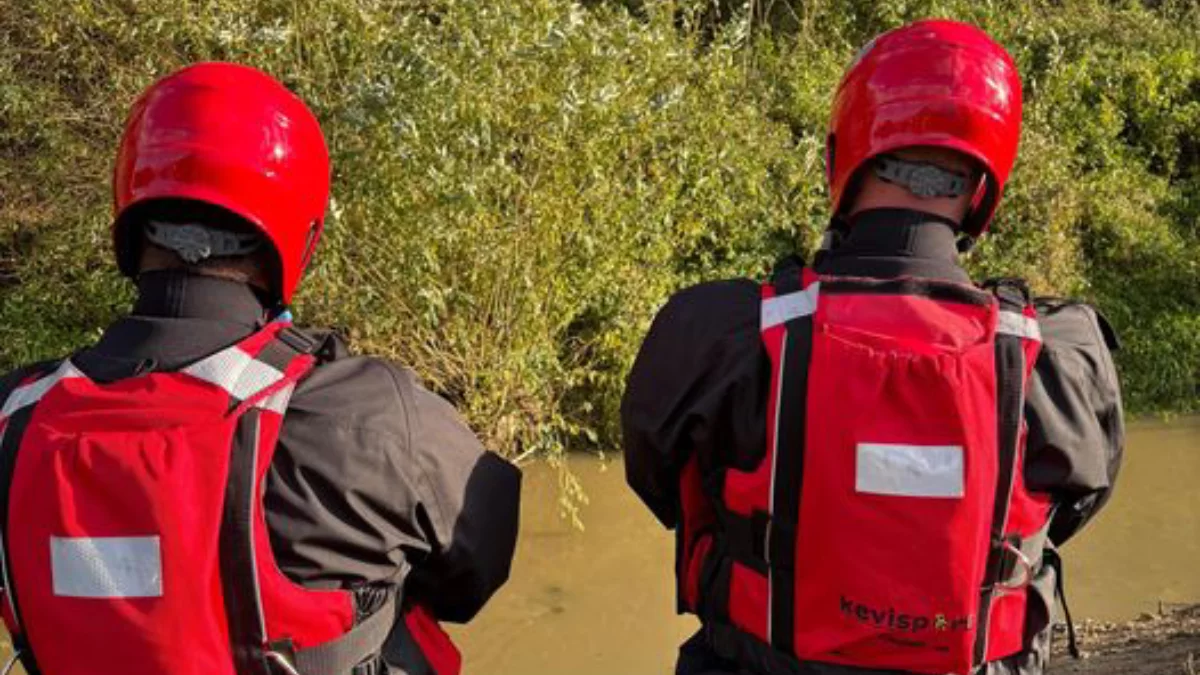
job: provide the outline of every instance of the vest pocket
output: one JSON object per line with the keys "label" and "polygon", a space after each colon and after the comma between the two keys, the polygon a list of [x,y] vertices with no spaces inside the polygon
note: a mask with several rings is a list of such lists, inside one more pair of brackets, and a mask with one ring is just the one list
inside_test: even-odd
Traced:
{"label": "vest pocket", "polygon": [[[814,324],[809,386],[795,575],[795,650],[800,659],[928,673],[967,672],[971,667],[997,471],[996,396],[993,346],[979,327],[987,323],[972,312],[941,314],[935,328],[914,319],[913,325],[874,330],[867,316],[835,306]],[[855,302],[851,298],[824,296],[826,303]],[[874,305],[858,305],[888,317]],[[831,312],[844,322],[829,323]],[[874,297],[872,303],[887,304],[887,299]]]}

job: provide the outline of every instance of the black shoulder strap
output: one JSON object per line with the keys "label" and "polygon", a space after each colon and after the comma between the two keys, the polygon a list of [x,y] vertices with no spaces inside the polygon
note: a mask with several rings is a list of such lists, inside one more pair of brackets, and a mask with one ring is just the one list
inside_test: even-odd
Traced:
{"label": "black shoulder strap", "polygon": [[1033,297],[1026,280],[1015,277],[999,277],[986,280],[980,284],[981,288],[991,291],[997,298],[1001,304],[1001,309],[1020,309],[1033,304]]}
{"label": "black shoulder strap", "polygon": [[[773,266],[771,276],[771,284],[776,286],[779,294],[800,290],[800,275],[806,264],[802,256],[796,253],[792,253],[782,258]],[[779,288],[782,284],[786,288]]]}
{"label": "black shoulder strap", "polygon": [[[777,423],[774,481],[771,498],[771,515],[767,540],[767,556],[771,583],[770,642],[776,648],[788,654],[794,653],[795,593],[795,554],[802,486],[802,472],[807,420],[806,414],[813,333],[813,315],[805,314],[787,322],[781,359],[779,403],[776,413]],[[784,259],[788,264],[777,268],[774,283],[778,296],[796,292],[803,289],[803,265],[798,258]]]}
{"label": "black shoulder strap", "polygon": [[[10,497],[18,451],[26,429],[37,405],[29,405],[14,411],[0,432],[0,562],[3,574],[2,582],[14,619],[22,631],[11,637],[15,654],[28,675],[39,675],[40,671],[25,635],[15,587],[10,576],[11,567],[8,560],[10,533],[8,525]],[[63,361],[50,361],[32,365],[18,371],[12,375],[13,386],[4,391],[0,391],[0,406],[3,406],[20,385],[31,376],[47,377],[57,369]]]}
{"label": "black shoulder strap", "polygon": [[[1004,532],[1009,514],[1012,489],[1018,472],[1021,468],[1017,464],[1024,405],[1027,366],[1024,340],[1021,336],[998,331],[995,337],[995,358],[997,397],[997,436],[998,470],[984,583],[977,626],[977,638],[975,646],[975,662],[981,665],[986,657],[991,609],[1005,575],[1005,560],[1012,542],[1005,542]],[[995,294],[1001,311],[1020,313],[1032,304],[1032,297],[1024,280],[1003,278],[986,281],[982,286]]]}
{"label": "black shoulder strap", "polygon": [[300,356],[314,355],[321,349],[325,341],[314,337],[293,326],[289,325],[280,330],[274,339],[269,342],[255,358],[281,371],[285,369],[294,359]]}

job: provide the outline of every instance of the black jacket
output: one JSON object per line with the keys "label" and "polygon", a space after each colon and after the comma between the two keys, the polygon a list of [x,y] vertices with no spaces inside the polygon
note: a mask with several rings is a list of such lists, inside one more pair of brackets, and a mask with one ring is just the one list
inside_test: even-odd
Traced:
{"label": "black jacket", "polygon": [[[628,482],[664,525],[673,529],[679,520],[679,471],[692,453],[701,453],[721,465],[753,466],[765,453],[770,364],[760,338],[760,293],[758,281],[741,279],[700,284],[676,293],[656,317],[628,379],[621,411]],[[1029,432],[1024,476],[1029,488],[1052,493],[1057,504],[1050,537],[1058,545],[1074,534],[1108,499],[1120,464],[1124,435],[1120,394],[1110,351],[1116,344],[1111,330],[1097,311],[1081,303],[1043,299],[1038,302],[1044,343],[1025,406]],[[882,278],[905,277],[933,278],[970,283],[969,277],[959,265],[954,231],[950,225],[918,212],[882,209],[859,214],[845,241],[819,257],[814,266],[820,274]],[[1038,580],[1030,622],[1040,629],[1048,623],[1053,602],[1054,573],[1047,568]]]}
{"label": "black jacket", "polygon": [[[411,371],[381,359],[352,356],[333,335],[323,335],[322,363],[298,386],[287,411],[279,444],[268,475],[264,509],[274,554],[282,571],[292,580],[311,588],[402,587],[407,598],[423,602],[441,621],[468,622],[507,579],[517,537],[520,472],[484,448],[449,403],[423,388]],[[243,339],[262,326],[268,312],[248,285],[174,271],[145,274],[139,282],[140,296],[131,314],[112,324],[95,344],[71,356],[75,364],[92,380],[107,382],[154,370],[174,371]],[[0,398],[6,397],[27,368],[0,379]]]}

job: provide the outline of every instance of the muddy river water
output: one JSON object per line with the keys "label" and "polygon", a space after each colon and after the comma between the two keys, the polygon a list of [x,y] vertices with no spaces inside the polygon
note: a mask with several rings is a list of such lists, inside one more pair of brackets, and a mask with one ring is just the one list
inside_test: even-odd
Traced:
{"label": "muddy river water", "polygon": [[[696,628],[694,619],[674,615],[671,534],[661,528],[625,485],[619,458],[574,457],[570,467],[580,478],[590,500],[581,513],[587,529],[579,532],[558,514],[556,473],[547,466],[531,466],[526,473],[521,540],[511,579],[470,627],[452,629],[465,655],[465,673],[493,675],[593,675],[670,673],[678,643]],[[1067,593],[1073,616],[1118,621],[1156,610],[1160,603],[1200,602],[1200,417],[1167,422],[1140,422],[1131,424],[1123,470],[1112,502],[1083,533],[1065,547]]]}

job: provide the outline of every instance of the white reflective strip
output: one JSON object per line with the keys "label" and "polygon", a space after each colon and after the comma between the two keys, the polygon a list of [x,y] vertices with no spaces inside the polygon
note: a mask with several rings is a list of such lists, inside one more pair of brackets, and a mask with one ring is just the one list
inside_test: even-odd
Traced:
{"label": "white reflective strip", "polygon": [[231,388],[231,392],[237,399],[246,400],[283,379],[283,373],[260,361],[251,360],[242,371],[241,375]]}
{"label": "white reflective strip", "polygon": [[265,398],[257,404],[257,407],[281,415],[285,413],[288,404],[295,387],[294,383],[276,392]]}
{"label": "white reflective strip", "polygon": [[81,377],[84,375],[68,360],[64,360],[53,373],[26,385],[14,389],[0,410],[0,417],[10,417],[18,410],[38,402],[48,391],[62,380]]}
{"label": "white reflective strip", "polygon": [[955,445],[941,446],[861,443],[857,445],[856,480],[856,491],[862,493],[919,497],[962,497],[964,493],[964,462],[962,446]]}
{"label": "white reflective strip", "polygon": [[1041,342],[1041,336],[1040,327],[1036,319],[1016,312],[1006,311],[1000,311],[997,329],[997,333],[1012,335],[1026,339]]}
{"label": "white reflective strip", "polygon": [[202,360],[186,368],[181,371],[197,378],[214,384],[231,393],[233,387],[242,371],[253,358],[241,349],[235,347],[231,347]]}
{"label": "white reflective strip", "polygon": [[276,383],[283,377],[283,373],[262,362],[255,359],[240,348],[231,347],[184,369],[185,373],[220,387],[234,397],[243,400]]}
{"label": "white reflective strip", "polygon": [[163,578],[159,536],[142,537],[67,538],[51,537],[51,563],[54,595],[62,597],[95,598],[162,597]]}
{"label": "white reflective strip", "polygon": [[764,330],[802,316],[813,314],[816,309],[819,293],[819,282],[814,282],[803,290],[766,299],[762,302],[761,311],[761,329]]}

